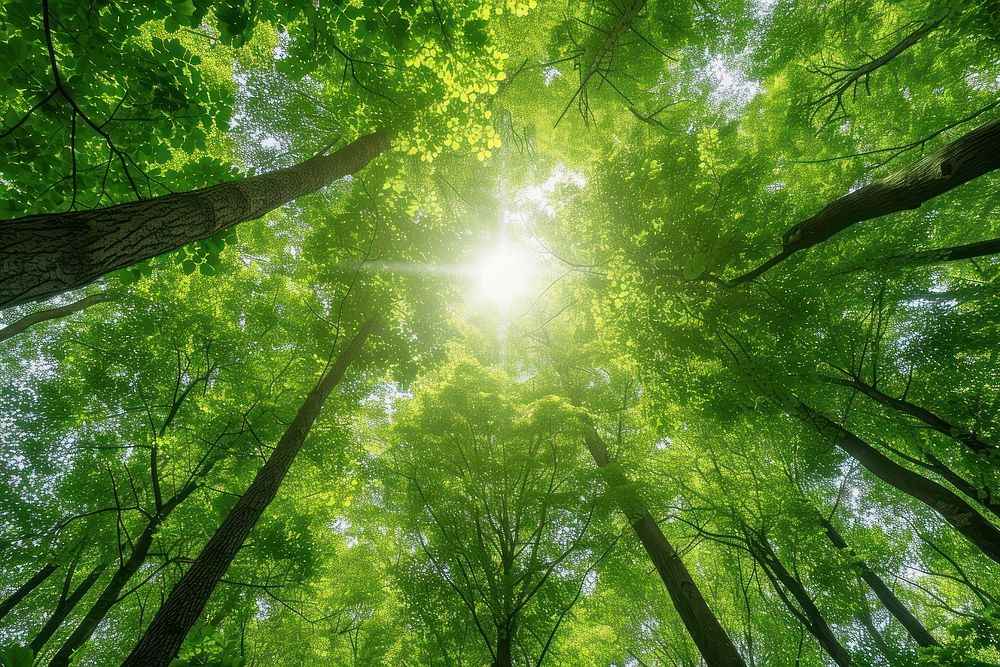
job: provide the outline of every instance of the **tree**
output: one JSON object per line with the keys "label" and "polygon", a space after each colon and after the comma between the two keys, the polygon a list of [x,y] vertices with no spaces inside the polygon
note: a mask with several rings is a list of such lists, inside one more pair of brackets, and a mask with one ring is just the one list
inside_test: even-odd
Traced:
{"label": "tree", "polygon": [[139,642],[124,663],[137,665],[168,664],[177,653],[186,635],[200,615],[209,597],[264,511],[273,499],[326,400],[351,365],[361,353],[366,340],[379,323],[379,318],[369,318],[333,361],[324,369],[323,376],[306,398],[290,425],[248,489],[239,499],[160,608]]}
{"label": "tree", "polygon": [[0,663],[205,665],[299,664],[568,665],[986,665],[1000,663],[1000,458],[1000,314],[996,175],[1000,15],[993,0],[856,2],[425,0],[311,2],[10,0],[0,7],[0,218],[0,494]]}
{"label": "tree", "polygon": [[[603,556],[599,541],[591,535],[602,511],[593,497],[580,506],[593,482],[580,466],[575,423],[566,417],[570,407],[555,397],[539,396],[536,387],[518,388],[502,371],[485,368],[474,359],[449,359],[440,371],[420,381],[422,398],[403,406],[390,438],[392,465],[405,486],[397,492],[410,508],[405,535],[419,552],[409,577],[429,588],[447,586],[452,607],[460,601],[483,643],[477,652],[497,666],[544,661],[560,625],[579,598],[586,580]],[[459,486],[452,482],[452,474],[463,481]]]}

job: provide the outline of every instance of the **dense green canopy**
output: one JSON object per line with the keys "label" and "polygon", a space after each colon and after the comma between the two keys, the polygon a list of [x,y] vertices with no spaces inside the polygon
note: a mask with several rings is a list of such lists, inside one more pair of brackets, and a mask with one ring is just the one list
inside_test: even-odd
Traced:
{"label": "dense green canopy", "polygon": [[336,665],[879,666],[1000,665],[1000,187],[1000,8],[994,0],[696,0],[687,4],[662,0],[152,0],[7,0],[0,15],[0,667],[91,665]]}

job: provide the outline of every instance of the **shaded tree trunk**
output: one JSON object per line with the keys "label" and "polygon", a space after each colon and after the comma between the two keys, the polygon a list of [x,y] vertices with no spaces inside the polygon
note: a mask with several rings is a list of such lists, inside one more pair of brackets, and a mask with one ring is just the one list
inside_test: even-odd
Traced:
{"label": "shaded tree trunk", "polygon": [[829,520],[819,514],[820,523],[824,528],[829,539],[836,548],[849,554],[854,561],[861,577],[874,593],[886,609],[896,618],[918,645],[925,647],[938,645],[938,643],[924,626],[906,607],[879,576],[863,560],[857,559],[854,552],[843,537]]}
{"label": "shaded tree trunk", "polygon": [[851,388],[862,393],[873,400],[919,420],[933,429],[957,441],[976,454],[987,454],[995,447],[985,442],[967,429],[957,426],[926,409],[903,399],[897,399],[882,392],[876,388],[855,378],[823,377],[826,382]]}
{"label": "shaded tree trunk", "polygon": [[498,634],[496,656],[493,663],[493,667],[512,667],[512,634],[508,628],[502,628]]}
{"label": "shaded tree trunk", "polygon": [[123,663],[123,667],[164,667],[175,657],[185,637],[202,612],[211,594],[262,514],[273,499],[327,398],[351,364],[360,354],[366,340],[378,323],[378,318],[370,318],[361,328],[306,398],[276,447],[247,490],[236,503],[187,571],[174,587],[138,643]]}
{"label": "shaded tree trunk", "polygon": [[924,203],[969,181],[1000,167],[1000,119],[996,119],[961,137],[883,180],[864,186],[837,199],[809,218],[794,225],[784,233],[781,252],[757,267],[725,282],[729,285],[736,285],[756,278],[795,253],[819,244],[854,224],[900,211],[917,209]]}
{"label": "shaded tree trunk", "polygon": [[608,486],[658,572],[685,626],[709,667],[744,667],[745,662],[716,616],[707,603],[683,562],[643,503],[630,488],[629,481],[619,467],[610,464],[606,444],[591,423],[585,423],[585,437],[586,443]]}
{"label": "shaded tree trunk", "polygon": [[941,477],[966,496],[974,500],[995,516],[1000,519],[1000,507],[994,498],[992,491],[989,487],[975,485],[954,471],[942,461],[925,450],[920,449],[923,459],[911,456],[889,445],[884,446],[901,458]]}
{"label": "shaded tree trunk", "polygon": [[805,420],[856,460],[872,474],[902,492],[928,505],[987,556],[1000,564],[1000,530],[955,493],[934,481],[898,464],[846,429],[799,401],[798,410]]}
{"label": "shaded tree trunk", "polygon": [[977,502],[1000,520],[1000,504],[995,499],[991,488],[986,486],[978,486],[970,482],[950,468],[942,461],[928,452],[922,452],[927,463],[922,463],[927,469],[936,473],[965,495]]}
{"label": "shaded tree trunk", "polygon": [[2,620],[11,610],[49,577],[59,566],[53,563],[47,563],[27,581],[17,589],[0,604],[0,620]]}
{"label": "shaded tree trunk", "polygon": [[55,308],[44,310],[27,315],[0,330],[0,341],[6,340],[18,334],[39,323],[54,319],[62,318],[96,304],[108,301],[113,297],[109,294],[103,293],[89,296],[69,304]]}
{"label": "shaded tree trunk", "polygon": [[313,192],[342,177],[357,172],[390,147],[386,132],[378,131],[362,137],[333,154],[317,156],[291,167],[194,191],[179,193],[87,211],[34,215],[3,222],[0,226],[0,309],[56,295],[85,285],[105,274],[211,236],[240,223],[257,218],[303,195]]}
{"label": "shaded tree trunk", "polygon": [[984,241],[962,245],[908,253],[887,258],[880,263],[889,265],[906,266],[915,266],[956,261],[994,255],[1000,253],[1000,239],[992,239]]}
{"label": "shaded tree trunk", "polygon": [[[744,537],[751,553],[769,575],[776,589],[780,594],[779,583],[792,595],[801,611],[801,619],[823,648],[840,667],[851,667],[854,663],[846,648],[839,642],[820,611],[799,579],[791,574],[777,556],[767,539],[744,527]],[[794,614],[794,609],[785,595],[781,596]]]}
{"label": "shaded tree trunk", "polygon": [[80,584],[69,595],[63,594],[60,599],[53,613],[29,645],[37,657],[45,645],[83,598],[89,591],[107,568],[107,563],[102,563],[92,569]]}
{"label": "shaded tree trunk", "polygon": [[119,600],[122,591],[146,560],[155,535],[161,525],[175,508],[199,487],[193,479],[165,503],[147,522],[142,532],[135,541],[129,557],[120,564],[107,584],[80,623],[59,649],[50,662],[48,667],[67,667],[70,663],[73,653],[89,639],[110,610]]}

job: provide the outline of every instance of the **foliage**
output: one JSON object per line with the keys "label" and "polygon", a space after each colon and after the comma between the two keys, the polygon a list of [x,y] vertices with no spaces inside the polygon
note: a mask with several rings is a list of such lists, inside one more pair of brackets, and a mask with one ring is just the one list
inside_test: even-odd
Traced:
{"label": "foliage", "polygon": [[[7,218],[98,209],[173,193],[212,204],[213,186],[305,163],[378,129],[391,147],[365,167],[253,220],[105,276],[78,292],[4,311],[3,324],[100,293],[108,302],[41,322],[0,343],[0,665],[12,667],[50,662],[106,590],[118,587],[72,664],[118,665],[260,469],[322,373],[364,322],[378,314],[383,322],[331,395],[280,488],[216,587],[172,665],[303,664],[700,665],[698,644],[636,523],[649,516],[739,653],[753,665],[829,665],[831,636],[857,665],[986,665],[1000,662],[1000,565],[925,490],[942,488],[987,526],[1000,527],[1000,264],[995,253],[949,262],[946,249],[1000,238],[996,129],[968,160],[987,164],[982,175],[915,206],[850,225],[809,248],[781,257],[798,224],[825,210],[872,209],[905,199],[916,181],[892,175],[975,130],[997,126],[1000,47],[996,2],[659,0],[120,1],[11,0],[0,6],[0,212]],[[100,579],[76,599],[72,593],[95,570]],[[885,470],[910,471],[912,485]]]}

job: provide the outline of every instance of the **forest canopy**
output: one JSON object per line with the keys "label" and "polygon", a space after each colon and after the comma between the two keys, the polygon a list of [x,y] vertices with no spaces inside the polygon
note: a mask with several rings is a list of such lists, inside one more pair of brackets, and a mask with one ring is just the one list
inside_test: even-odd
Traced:
{"label": "forest canopy", "polygon": [[0,18],[0,667],[353,665],[693,667],[1000,665],[1000,63],[1000,5],[994,0],[287,0],[5,0]]}

